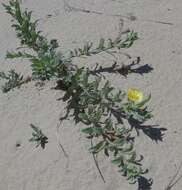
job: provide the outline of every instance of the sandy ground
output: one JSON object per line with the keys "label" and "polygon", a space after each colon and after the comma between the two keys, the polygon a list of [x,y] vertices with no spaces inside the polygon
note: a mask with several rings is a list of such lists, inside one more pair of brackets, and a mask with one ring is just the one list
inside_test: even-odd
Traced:
{"label": "sandy ground", "polygon": [[[142,75],[134,74],[129,75],[127,79],[117,74],[111,74],[107,76],[113,85],[126,91],[128,87],[138,87],[147,94],[151,92],[152,100],[150,105],[153,110],[154,118],[150,120],[149,124],[156,125],[160,128],[167,128],[163,137],[163,142],[158,141],[157,143],[141,133],[137,141],[137,151],[144,155],[143,165],[151,171],[146,175],[154,180],[152,190],[163,190],[175,173],[182,160],[182,128],[181,124],[182,102],[182,87],[181,83],[182,75],[182,18],[182,0],[126,0],[66,0],[76,10],[64,5],[63,0],[23,0],[23,6],[32,10],[35,17],[40,18],[39,26],[49,38],[58,38],[63,49],[81,45],[86,41],[97,41],[101,37],[113,37],[117,36],[120,19],[124,19],[124,27],[132,29],[139,33],[140,39],[129,49],[124,51],[134,57],[141,56],[141,65],[149,64],[154,70],[150,73]],[[62,96],[62,92],[51,90],[55,82],[49,82],[41,89],[35,87],[35,83],[32,82],[6,94],[0,93],[0,190],[122,190],[136,190],[138,185],[131,185],[118,173],[116,168],[105,157],[99,156],[99,164],[106,181],[103,183],[97,170],[92,157],[87,150],[90,145],[80,132],[80,126],[76,126],[71,120],[63,123],[58,134],[56,129],[59,123],[58,118],[63,115],[64,104],[56,99]],[[15,33],[10,26],[10,18],[0,5],[0,71],[6,71],[13,68],[26,75],[30,73],[30,63],[24,60],[5,60],[6,50],[13,50],[18,44]],[[39,126],[49,138],[49,142],[44,150],[37,148],[27,141],[31,136],[30,122]],[[102,65],[111,63],[114,57],[103,54],[90,58],[81,61],[85,64],[92,64],[97,62]],[[58,144],[59,138],[69,157],[65,157]],[[180,181],[171,189],[182,190],[182,182]],[[80,9],[91,10],[102,14],[84,12]],[[121,63],[126,61],[125,57],[121,56],[117,58]],[[132,21],[128,18],[132,15],[137,19]],[[16,147],[17,142],[22,146]],[[6,1],[0,0],[1,3]]]}

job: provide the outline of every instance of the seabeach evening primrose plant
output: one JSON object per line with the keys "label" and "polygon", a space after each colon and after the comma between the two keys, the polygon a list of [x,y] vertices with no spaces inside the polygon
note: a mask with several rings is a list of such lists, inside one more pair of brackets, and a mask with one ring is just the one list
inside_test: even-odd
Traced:
{"label": "seabeach evening primrose plant", "polygon": [[[110,40],[106,47],[105,41],[101,40],[97,49],[91,49],[92,46],[87,44],[83,49],[71,51],[68,57],[62,53],[55,51],[59,45],[56,39],[49,40],[43,36],[41,32],[36,29],[37,21],[32,21],[32,11],[22,11],[18,0],[10,0],[8,4],[3,4],[7,13],[11,15],[13,19],[12,27],[14,28],[21,43],[20,45],[23,50],[14,52],[8,52],[7,58],[28,58],[32,63],[32,80],[49,80],[52,78],[57,78],[57,89],[64,90],[65,94],[62,100],[68,103],[66,107],[67,111],[66,115],[59,120],[63,120],[70,116],[74,119],[75,123],[81,122],[87,126],[80,130],[92,141],[92,145],[89,151],[94,155],[102,151],[104,152],[106,156],[111,157],[112,163],[118,166],[120,171],[127,179],[131,183],[135,183],[147,170],[143,169],[141,164],[142,156],[137,156],[134,146],[134,137],[131,132],[135,125],[130,126],[131,121],[135,124],[142,124],[152,116],[146,105],[150,99],[149,95],[146,99],[142,92],[136,89],[128,89],[128,98],[126,93],[120,90],[116,90],[109,82],[101,77],[94,76],[90,70],[83,67],[80,68],[72,63],[72,58],[76,56],[89,55],[93,55],[112,48],[129,48],[137,38],[136,33],[128,34],[126,39]],[[30,49],[35,53],[31,54],[25,50]],[[127,120],[128,125],[125,124]]]}

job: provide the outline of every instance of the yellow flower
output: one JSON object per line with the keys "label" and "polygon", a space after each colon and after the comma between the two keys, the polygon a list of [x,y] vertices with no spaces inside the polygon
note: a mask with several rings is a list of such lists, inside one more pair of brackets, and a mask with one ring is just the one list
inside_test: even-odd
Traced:
{"label": "yellow flower", "polygon": [[142,102],[142,101],[144,97],[143,92],[140,91],[140,90],[133,88],[129,88],[128,91],[128,100],[134,102],[134,103],[138,103]]}

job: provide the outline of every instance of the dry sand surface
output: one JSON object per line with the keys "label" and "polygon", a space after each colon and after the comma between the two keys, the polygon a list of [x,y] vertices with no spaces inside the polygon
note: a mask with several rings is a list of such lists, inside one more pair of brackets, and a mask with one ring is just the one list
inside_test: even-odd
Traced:
{"label": "dry sand surface", "polygon": [[[153,110],[154,118],[150,120],[148,124],[156,125],[160,128],[166,128],[162,141],[155,142],[142,133],[136,142],[137,146],[137,152],[144,155],[143,165],[150,170],[146,177],[153,177],[152,190],[164,190],[182,161],[182,116],[182,87],[181,83],[182,77],[182,0],[176,0],[64,0],[72,6],[67,7],[63,0],[22,0],[23,6],[33,10],[34,17],[40,19],[39,24],[40,29],[50,38],[57,38],[63,49],[80,46],[86,41],[97,42],[100,37],[116,37],[121,19],[124,21],[124,28],[129,28],[138,32],[140,38],[130,49],[122,51],[131,55],[133,59],[140,55],[142,65],[149,64],[154,70],[146,75],[130,74],[127,79],[117,74],[106,74],[112,84],[120,89],[126,90],[130,87],[138,87],[147,94],[151,92],[152,98],[150,105]],[[63,95],[61,91],[50,90],[55,81],[51,81],[41,88],[35,86],[34,81],[5,94],[0,91],[0,190],[137,190],[137,185],[129,185],[125,178],[121,176],[107,158],[99,156],[99,164],[106,181],[104,185],[93,160],[92,155],[87,152],[90,144],[80,132],[80,125],[75,126],[72,120],[64,121],[58,133],[57,129],[59,118],[64,112],[64,103],[56,100]],[[30,63],[24,60],[5,60],[6,51],[15,49],[18,44],[15,33],[10,26],[10,18],[0,4],[0,71],[6,71],[13,68],[25,75],[30,73]],[[31,135],[30,122],[40,127],[49,138],[49,142],[44,150],[40,148],[35,148],[34,144],[27,142]],[[111,64],[114,58],[106,53],[86,59],[75,60],[84,64],[92,65],[96,62],[103,65]],[[58,144],[59,139],[67,152],[68,157],[65,157]],[[180,181],[171,189],[176,190],[182,190],[182,181]],[[126,62],[126,57],[120,55],[117,61]],[[136,16],[135,20],[131,21],[131,15]],[[1,4],[8,1],[0,0]],[[21,146],[17,147],[18,142]]]}

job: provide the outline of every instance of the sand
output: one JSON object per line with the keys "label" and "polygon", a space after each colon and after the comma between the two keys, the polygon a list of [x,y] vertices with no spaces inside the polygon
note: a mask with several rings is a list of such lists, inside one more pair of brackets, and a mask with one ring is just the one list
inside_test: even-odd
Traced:
{"label": "sand", "polygon": [[[181,38],[182,30],[182,4],[181,0],[155,0],[151,1],[141,0],[71,0],[67,1],[71,7],[67,6],[63,0],[22,0],[23,6],[33,10],[34,17],[40,19],[39,24],[40,29],[50,38],[57,38],[63,50],[82,45],[86,41],[97,42],[100,37],[115,37],[118,33],[118,28],[121,18],[124,22],[124,28],[129,28],[138,32],[140,39],[136,41],[132,47],[122,51],[131,55],[133,60],[140,55],[142,65],[148,64],[153,68],[152,72],[143,75],[131,74],[126,78],[118,74],[106,74],[112,85],[120,89],[126,90],[130,87],[138,87],[147,94],[152,93],[150,105],[155,117],[146,124],[155,125],[159,128],[166,128],[162,141],[154,141],[142,133],[136,140],[137,152],[144,156],[143,166],[149,169],[149,173],[145,176],[153,178],[152,190],[164,190],[170,180],[176,172],[182,161],[182,128],[181,124],[182,102],[182,87],[181,83],[182,75],[182,42]],[[50,88],[55,85],[55,81],[51,81],[41,88],[35,86],[35,81],[24,85],[20,89],[16,89],[5,94],[0,91],[0,190],[123,190],[138,190],[137,184],[131,185],[118,173],[116,168],[102,155],[98,158],[100,167],[106,181],[104,184],[101,179],[92,157],[88,150],[90,144],[80,132],[81,125],[75,125],[72,120],[64,121],[58,131],[59,117],[63,115],[65,104],[58,100],[64,93]],[[8,71],[11,67],[25,75],[31,74],[30,63],[25,60],[5,60],[6,51],[15,49],[19,45],[15,33],[10,26],[10,17],[5,12],[2,6],[0,6],[0,71]],[[29,143],[28,140],[31,136],[30,122],[40,127],[49,138],[49,142],[44,150],[40,148],[35,148],[35,144]],[[86,59],[74,60],[91,66],[97,63],[107,65],[112,63],[113,58],[106,53]],[[182,190],[182,182],[180,181],[171,188],[175,190]],[[121,63],[128,61],[125,56],[121,55],[117,58]],[[67,155],[66,157],[58,144],[59,140],[64,147]],[[8,1],[0,0],[1,4]],[[4,84],[0,80],[0,85]],[[17,143],[21,145],[16,147]],[[137,18],[132,20],[129,18]]]}

